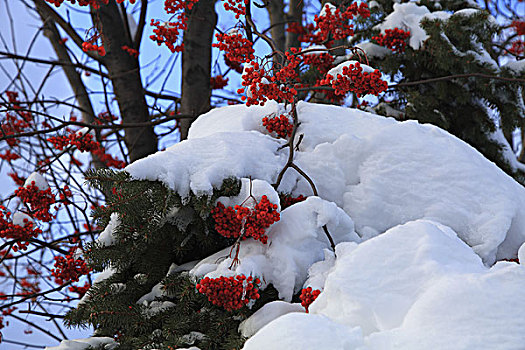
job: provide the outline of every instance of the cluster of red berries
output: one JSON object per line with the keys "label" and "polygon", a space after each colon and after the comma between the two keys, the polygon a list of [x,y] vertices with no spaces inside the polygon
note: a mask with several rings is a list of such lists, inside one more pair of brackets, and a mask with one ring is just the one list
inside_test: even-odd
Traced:
{"label": "cluster of red berries", "polygon": [[91,270],[87,265],[85,261],[81,258],[74,258],[77,247],[72,247],[66,257],[58,256],[54,258],[55,260],[54,268],[51,275],[55,277],[55,283],[60,284],[69,281],[77,282],[81,276],[88,274]]}
{"label": "cluster of red berries", "polygon": [[368,18],[370,16],[370,12],[366,3],[362,2],[358,5],[354,2],[343,11],[338,8],[333,9],[333,5],[326,4],[321,15],[316,15],[314,18],[315,25],[310,25],[306,26],[306,34],[303,35],[303,40],[315,43],[327,43],[333,40],[339,40],[344,39],[354,34],[353,25],[348,22],[358,15],[364,18]]}
{"label": "cluster of red berries", "polygon": [[232,61],[224,57],[224,61],[226,65],[226,66],[235,71],[238,73],[242,73],[243,71],[243,69],[242,64],[236,61]]}
{"label": "cluster of red berries", "polygon": [[525,20],[519,21],[521,20],[514,20],[511,24],[512,27],[515,28],[517,36],[518,35],[525,35]]}
{"label": "cluster of red berries", "polygon": [[59,197],[62,202],[67,205],[72,203],[68,199],[73,197],[71,190],[70,190],[68,185],[65,185],[63,189],[59,194]]}
{"label": "cluster of red berries", "polygon": [[309,288],[302,289],[300,297],[299,297],[301,301],[301,305],[305,308],[307,314],[309,311],[309,305],[311,305],[316,299],[322,291],[318,290],[314,290],[313,291],[311,287],[307,287]]}
{"label": "cluster of red berries", "polygon": [[112,167],[117,169],[121,169],[125,167],[127,163],[114,157],[110,154],[106,153],[104,147],[100,146],[100,147],[91,151],[91,155],[92,154],[98,158],[104,165],[108,167]]}
{"label": "cluster of red berries", "polygon": [[[107,5],[109,2],[109,0],[67,0],[72,3],[70,4],[74,4],[78,1],[79,6],[87,6],[91,5],[94,9],[99,9],[101,4]],[[48,2],[58,7],[66,0],[45,0]],[[120,4],[124,2],[126,0],[116,0],[117,3]],[[130,3],[133,4],[137,1],[135,0],[129,0]]]}
{"label": "cluster of red berries", "polygon": [[215,224],[215,228],[218,233],[227,238],[236,238],[240,237],[244,240],[250,237],[263,243],[266,244],[268,239],[264,231],[274,223],[280,220],[280,214],[276,211],[277,205],[270,202],[266,196],[262,196],[261,201],[256,204],[253,208],[244,207],[237,205],[233,208],[224,206],[220,201],[215,208],[211,211]]}
{"label": "cluster of red berries", "polygon": [[53,219],[53,215],[49,212],[51,205],[56,202],[55,198],[51,192],[50,188],[43,190],[36,186],[34,180],[28,185],[19,187],[14,193],[17,196],[26,204],[31,208],[31,215],[35,218],[44,222],[49,222]]}
{"label": "cluster of red berries", "polygon": [[46,140],[53,144],[55,148],[59,150],[63,150],[67,145],[72,145],[82,152],[91,152],[98,149],[100,146],[99,142],[93,140],[93,135],[89,133],[84,133],[84,134],[77,132],[72,132],[68,135],[58,136],[51,137]]}
{"label": "cluster of red berries", "polygon": [[210,85],[211,89],[221,89],[227,86],[229,78],[225,78],[221,75],[216,75],[218,76],[212,77],[210,79]]}
{"label": "cluster of red berries", "polygon": [[167,14],[173,14],[175,15],[171,21],[162,23],[153,19],[151,21],[151,25],[156,27],[153,31],[154,34],[150,36],[151,40],[156,41],[159,46],[164,44],[169,48],[172,53],[181,52],[185,49],[183,43],[179,42],[179,36],[187,27],[187,21],[188,19],[185,10],[191,10],[198,0],[190,0],[186,1],[182,0],[165,0],[164,7]]}
{"label": "cluster of red berries", "polygon": [[119,118],[109,112],[105,111],[98,114],[95,120],[95,123],[100,125],[105,124],[107,124],[115,121]]}
{"label": "cluster of red berries", "polygon": [[[249,67],[246,67],[242,78],[242,84],[245,88],[238,89],[237,92],[242,93],[246,90],[246,96],[242,95],[241,100],[246,101],[246,106],[255,105],[264,105],[267,100],[286,101],[292,103],[298,91],[294,88],[293,80],[298,76],[295,69],[299,64],[299,60],[295,59],[290,61],[278,71],[274,73],[274,76],[270,76],[268,72],[256,62],[252,61]],[[287,56],[292,54],[286,52]]]}
{"label": "cluster of red berries", "polygon": [[182,52],[184,48],[183,43],[178,43],[180,34],[186,27],[186,22],[168,22],[162,23],[159,21],[154,21],[152,18],[151,25],[156,27],[153,31],[154,34],[150,36],[150,39],[157,42],[158,46],[165,44],[169,48],[172,53],[178,52]]}
{"label": "cluster of red berries", "polygon": [[240,33],[233,31],[229,33],[217,33],[216,36],[218,43],[211,44],[213,47],[217,47],[220,51],[225,51],[224,57],[228,60],[234,62],[240,63],[244,63],[249,62],[255,59],[254,52],[253,43],[247,39]]}
{"label": "cluster of red berries", "polygon": [[0,205],[0,238],[7,239],[11,239],[15,241],[13,248],[15,252],[19,250],[26,250],[30,239],[36,237],[43,232],[39,229],[34,227],[34,223],[30,221],[26,218],[23,221],[25,226],[21,226],[13,223],[11,219],[11,214],[4,206]]}
{"label": "cluster of red berries", "polygon": [[14,181],[16,185],[21,186],[25,183],[26,179],[21,177],[17,174],[13,172],[9,172],[7,175]]}
{"label": "cluster of red berries", "polygon": [[407,41],[410,37],[410,31],[405,31],[398,28],[392,29],[386,29],[384,34],[381,33],[377,36],[372,37],[372,40],[376,41],[379,45],[384,46],[388,48],[394,52],[400,53],[404,52],[407,44]]}
{"label": "cluster of red berries", "polygon": [[[34,120],[30,112],[23,110],[18,99],[18,93],[13,91],[6,91],[5,93],[10,104],[10,108],[14,111],[6,113],[6,117],[4,122],[2,124],[2,135],[14,135],[20,133],[24,131],[31,126],[31,122]],[[16,147],[20,142],[20,138],[10,138],[5,140],[10,147]]]}
{"label": "cluster of red berries", "polygon": [[125,51],[131,56],[137,58],[139,54],[139,52],[135,49],[128,47],[130,46],[124,45],[120,48]]}
{"label": "cluster of red berries", "polygon": [[16,160],[20,158],[20,155],[17,154],[8,149],[1,153],[0,154],[0,158],[9,162]]}
{"label": "cluster of red berries", "polygon": [[327,74],[325,78],[319,82],[323,85],[331,85],[335,90],[335,95],[345,95],[350,91],[355,93],[359,97],[369,94],[378,95],[389,87],[388,86],[387,82],[381,79],[381,74],[379,70],[375,70],[372,72],[364,72],[359,62],[354,63],[356,64],[349,64],[348,66],[344,66],[342,70],[342,74],[338,74],[335,79],[331,74]]}
{"label": "cluster of red berries", "polygon": [[507,50],[511,53],[517,56],[521,56],[525,51],[525,41],[519,40],[517,40],[513,42],[510,48]]}
{"label": "cluster of red berries", "polygon": [[284,195],[280,197],[281,210],[282,210],[302,201],[306,200],[306,197],[302,195],[300,195],[296,197],[294,197],[290,195]]}
{"label": "cluster of red berries", "polygon": [[214,305],[222,307],[228,311],[237,310],[248,304],[252,300],[257,300],[260,296],[257,289],[260,282],[259,278],[248,277],[241,275],[236,275],[238,276],[213,278],[206,277],[199,282],[196,286],[198,292],[207,296],[209,301],[213,303]]}
{"label": "cluster of red berries", "polygon": [[78,294],[81,299],[89,289],[91,286],[89,282],[87,282],[83,285],[85,286],[79,286],[73,285],[69,287],[69,291]]}
{"label": "cluster of red berries", "polygon": [[225,10],[234,12],[235,14],[235,18],[238,19],[241,15],[245,15],[246,13],[246,7],[248,4],[248,0],[223,0],[224,2],[224,6]]}
{"label": "cluster of red berries", "polygon": [[293,131],[293,125],[287,116],[282,113],[279,117],[275,116],[270,118],[264,117],[262,120],[263,125],[270,133],[275,132],[279,138],[286,138],[291,136]]}
{"label": "cluster of red berries", "polygon": [[84,52],[95,51],[101,56],[105,56],[106,52],[104,47],[105,46],[101,45],[94,44],[88,41],[82,43],[82,49]]}
{"label": "cluster of red berries", "polygon": [[22,289],[22,291],[15,294],[22,296],[32,295],[40,292],[41,290],[38,281],[32,282],[28,281],[27,278],[24,278],[20,279],[19,284]]}

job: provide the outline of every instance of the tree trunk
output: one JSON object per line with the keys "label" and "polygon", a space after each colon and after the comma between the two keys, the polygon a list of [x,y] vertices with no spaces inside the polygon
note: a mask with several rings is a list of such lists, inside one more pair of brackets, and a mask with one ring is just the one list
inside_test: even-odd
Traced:
{"label": "tree trunk", "polygon": [[199,0],[188,13],[188,25],[183,37],[184,49],[182,56],[182,81],[181,114],[193,115],[194,118],[182,119],[180,123],[181,140],[187,139],[188,131],[191,124],[197,116],[210,110],[210,105],[211,89],[210,85],[211,69],[211,51],[212,37],[217,21],[217,15],[215,12],[215,0]]}
{"label": "tree trunk", "polygon": [[[285,48],[285,20],[284,5],[283,0],[269,0],[268,3],[267,10],[269,15],[271,28],[271,36],[276,46],[276,48],[282,52],[284,52]],[[274,67],[278,69],[282,63],[283,56],[278,55],[273,56]]]}
{"label": "tree trunk", "polygon": [[[121,14],[115,2],[110,1],[108,5],[101,5],[99,10],[92,10],[92,16],[93,22],[101,34],[106,52],[103,62],[111,78],[113,89],[118,103],[122,121],[126,123],[137,123],[150,121],[149,112],[146,102],[137,58],[133,57],[123,50],[121,46],[133,47]],[[136,128],[129,128],[125,130],[125,141],[131,162],[144,157],[157,151],[157,139],[152,126]]]}
{"label": "tree trunk", "polygon": [[[303,0],[290,0],[289,5],[288,17],[288,21],[297,23],[302,24]],[[299,34],[290,32],[286,32],[286,40],[285,45],[286,49],[293,47],[300,47],[301,44],[299,40]]]}

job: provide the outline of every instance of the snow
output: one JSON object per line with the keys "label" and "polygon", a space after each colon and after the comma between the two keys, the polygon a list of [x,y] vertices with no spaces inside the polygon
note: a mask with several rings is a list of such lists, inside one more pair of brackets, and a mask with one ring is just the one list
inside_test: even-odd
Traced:
{"label": "snow", "polygon": [[287,154],[277,151],[282,142],[257,132],[228,132],[226,133],[217,133],[204,138],[183,141],[178,144],[163,151],[131,164],[126,169],[134,178],[146,180],[160,180],[177,192],[183,197],[187,197],[191,191],[198,195],[211,194],[213,187],[220,187],[224,179],[230,177],[249,177],[261,179],[275,178],[278,172],[277,165],[284,165]]}
{"label": "snow", "polygon": [[114,232],[116,228],[120,224],[120,220],[117,212],[110,214],[110,220],[108,224],[105,228],[100,234],[96,241],[96,242],[102,246],[107,246],[112,245],[115,243],[116,239],[114,235]]}
{"label": "snow", "polygon": [[521,59],[523,60],[510,60],[502,67],[504,67],[510,70],[515,73],[520,74],[524,72],[525,72],[525,60]]}
{"label": "snow", "polygon": [[12,222],[14,225],[18,225],[22,227],[26,227],[25,226],[28,222],[34,223],[34,221],[32,217],[25,213],[18,211],[14,213],[12,217]]}
{"label": "snow", "polygon": [[87,349],[91,347],[96,347],[101,346],[105,344],[104,349],[111,350],[115,348],[118,344],[112,338],[106,337],[92,337],[88,338],[71,340],[63,340],[58,346],[54,347],[46,347],[45,350],[83,350]]}
{"label": "snow", "polygon": [[273,301],[266,304],[247,319],[240,324],[239,331],[244,337],[251,337],[264,326],[275,319],[286,314],[293,312],[304,312],[304,308],[298,303],[290,303],[280,300]]}
{"label": "snow", "polygon": [[325,45],[312,45],[308,47],[304,49],[303,50],[303,56],[315,55],[319,55],[323,53],[330,53]]}
{"label": "snow", "polygon": [[[290,313],[271,322],[249,339],[244,350],[297,348],[306,349],[367,349],[371,350],[398,349],[521,349],[525,339],[525,299],[522,294],[525,289],[525,269],[520,265],[508,262],[499,262],[491,268],[485,267],[477,255],[446,226],[427,220],[418,220],[394,228],[357,246],[353,243],[342,243],[337,246],[337,259],[326,280],[324,290],[310,308],[310,314]],[[339,338],[350,339],[354,342],[352,346],[329,343]],[[316,340],[308,338],[313,334],[331,345],[315,344]]]}
{"label": "snow", "polygon": [[279,318],[267,325],[245,343],[244,350],[259,350],[263,349],[282,350],[296,349],[309,350],[329,349],[334,350],[364,350],[363,345],[363,339],[358,328],[350,329],[342,325],[332,321],[328,318],[321,315],[316,315],[301,313],[289,313]]}
{"label": "snow", "polygon": [[341,63],[328,71],[327,75],[332,75],[330,76],[336,77],[339,75],[343,75],[343,69],[344,67],[348,67],[351,65],[356,65],[358,62],[361,67],[363,71],[363,72],[367,72],[370,73],[375,71],[375,69],[367,65],[354,60],[352,60]]}
{"label": "snow", "polygon": [[35,182],[35,186],[40,190],[43,191],[49,188],[48,182],[47,181],[40,173],[34,172],[29,175],[24,184],[24,187],[27,187],[32,184],[33,180]]}
{"label": "snow", "polygon": [[[365,52],[368,57],[373,57],[381,59],[382,58],[386,57],[388,55],[392,54],[391,50],[387,48],[368,41],[367,41],[357,44],[356,43],[356,47],[361,49]],[[350,56],[354,56],[353,54]]]}

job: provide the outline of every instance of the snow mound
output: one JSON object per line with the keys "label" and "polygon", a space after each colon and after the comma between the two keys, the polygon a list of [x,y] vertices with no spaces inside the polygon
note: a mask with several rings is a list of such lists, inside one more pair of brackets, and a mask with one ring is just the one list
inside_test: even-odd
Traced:
{"label": "snow mound", "polygon": [[[310,307],[310,314],[291,313],[272,321],[253,336],[245,345],[244,350],[269,349],[365,349],[373,350],[410,349],[522,349],[525,339],[525,268],[515,263],[499,262],[490,269],[484,266],[478,256],[446,226],[427,220],[419,220],[394,228],[383,234],[360,244],[342,243],[338,245],[335,264],[328,274],[323,292]],[[332,343],[338,339],[353,340],[353,348],[344,343]],[[325,342],[317,346],[313,335]],[[283,338],[287,344],[282,345]]]}
{"label": "snow mound", "polygon": [[40,191],[44,191],[48,189],[49,185],[47,181],[40,173],[34,172],[29,175],[24,184],[24,187],[27,187],[32,184],[33,180],[36,183],[34,184]]}
{"label": "snow mound", "polygon": [[[300,102],[297,108],[300,125],[297,136],[304,135],[294,161],[314,180],[321,198],[335,203],[351,217],[358,233],[366,240],[397,225],[418,219],[430,219],[451,227],[489,265],[497,259],[515,257],[518,249],[525,240],[525,189],[469,145],[435,126],[421,125],[414,121],[400,122],[354,109]],[[269,102],[265,107],[246,107],[242,105],[216,109],[200,117],[191,127],[189,140],[166,151],[137,162],[128,168],[132,175],[163,180],[170,186],[176,178],[202,177],[208,173],[207,184],[220,182],[219,175],[250,176],[273,183],[282,166],[287,150],[278,150],[280,142],[259,134],[265,132],[260,119],[265,115],[283,113],[284,106]],[[288,170],[279,188],[281,192],[308,195],[312,194],[309,183],[292,170]],[[192,154],[181,154],[186,150],[195,150]],[[176,161],[175,156],[183,156],[183,161]],[[214,174],[213,169],[219,169],[221,174]],[[180,164],[173,168],[165,164]],[[222,143],[219,148],[211,143]],[[197,150],[197,145],[206,148]],[[245,159],[252,154],[254,159]],[[177,175],[184,172],[184,177]]]}
{"label": "snow mound", "polygon": [[247,340],[243,349],[246,350],[259,350],[263,349],[282,350],[298,349],[307,350],[318,350],[322,349],[339,350],[366,350],[363,346],[363,339],[359,328],[349,329],[335,322],[324,316],[301,313],[289,313],[272,322],[266,326],[258,333],[253,337]]}

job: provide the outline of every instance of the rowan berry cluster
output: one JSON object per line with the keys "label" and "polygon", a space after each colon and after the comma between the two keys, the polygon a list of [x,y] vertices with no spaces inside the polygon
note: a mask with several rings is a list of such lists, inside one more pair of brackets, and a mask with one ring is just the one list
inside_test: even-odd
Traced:
{"label": "rowan berry cluster", "polygon": [[215,229],[218,233],[227,238],[236,238],[240,237],[244,240],[250,237],[263,243],[266,244],[268,239],[265,233],[265,230],[280,219],[280,214],[276,211],[277,205],[270,202],[266,196],[262,196],[261,201],[256,204],[254,208],[250,208],[237,205],[234,208],[230,207],[225,207],[222,203],[218,202],[216,207],[211,211],[213,219],[215,220]]}
{"label": "rowan berry cluster", "polygon": [[238,310],[247,304],[252,300],[257,300],[260,296],[258,292],[258,286],[261,281],[257,278],[253,279],[251,276],[247,277],[243,275],[236,275],[238,276],[213,278],[206,277],[199,282],[196,286],[198,292],[207,296],[209,301],[213,303],[214,305],[222,307],[228,311]]}
{"label": "rowan berry cluster", "polygon": [[139,54],[140,53],[136,50],[126,45],[124,45],[120,48],[125,51],[131,56],[137,58]]}
{"label": "rowan berry cluster", "polygon": [[59,150],[63,150],[67,145],[72,145],[82,152],[91,152],[98,149],[100,146],[99,142],[93,140],[93,135],[89,133],[72,132],[68,135],[58,136],[51,137],[46,140],[53,144],[55,148]]}
{"label": "rowan berry cluster", "polygon": [[246,87],[243,89],[238,89],[237,93],[243,93],[246,89],[246,96],[242,96],[241,99],[246,101],[246,106],[255,105],[264,105],[267,100],[286,101],[292,103],[297,93],[294,82],[298,75],[296,69],[301,61],[291,53],[287,51],[286,56],[289,62],[279,70],[272,76],[262,67],[257,62],[253,61],[246,67],[242,76],[242,86]]}
{"label": "rowan berry cluster", "polygon": [[27,218],[23,220],[25,226],[21,226],[13,223],[11,219],[11,213],[4,206],[0,205],[0,238],[7,239],[11,239],[15,241],[13,248],[15,252],[19,250],[26,250],[29,243],[28,241],[42,233],[41,228],[34,227],[34,223],[28,220]]}
{"label": "rowan berry cluster", "polygon": [[[67,0],[72,3],[70,4],[74,4],[78,1],[79,6],[87,6],[91,5],[94,9],[99,9],[101,4],[107,5],[109,2],[109,0]],[[66,0],[45,0],[48,2],[58,7]],[[116,0],[117,3],[120,4],[124,2],[126,0]],[[130,3],[133,4],[137,1],[135,0],[129,0]]]}
{"label": "rowan berry cluster", "polygon": [[318,290],[314,290],[313,291],[311,287],[307,287],[309,288],[302,289],[300,297],[299,297],[301,301],[301,305],[305,308],[307,314],[309,311],[309,307],[316,299],[322,291]]}
{"label": "rowan berry cluster", "polygon": [[348,22],[358,15],[366,19],[370,16],[370,12],[366,3],[362,2],[358,5],[354,2],[343,11],[330,4],[326,4],[321,14],[314,17],[315,25],[308,25],[304,28],[306,31],[303,40],[315,43],[329,43],[334,40],[340,40],[345,38],[354,34],[353,25]]}
{"label": "rowan berry cluster", "polygon": [[87,282],[83,285],[85,286],[78,286],[74,285],[69,287],[69,291],[75,293],[79,294],[79,298],[82,298],[89,289],[91,286],[89,282]]}
{"label": "rowan berry cluster", "polygon": [[106,52],[104,46],[102,45],[93,44],[92,42],[87,41],[82,43],[82,49],[84,52],[95,51],[101,56],[105,56]]}
{"label": "rowan berry cluster", "polygon": [[22,291],[15,294],[22,296],[31,295],[32,295],[37,293],[41,291],[38,281],[34,282],[31,282],[26,279],[28,278],[23,278],[19,280],[19,285],[22,289]]}
{"label": "rowan berry cluster", "polygon": [[229,33],[217,33],[216,36],[218,43],[212,44],[212,47],[217,47],[221,51],[225,52],[224,56],[226,60],[233,62],[240,63],[246,63],[251,61],[255,59],[254,52],[253,43],[247,39],[243,37],[243,35],[237,31],[234,30]]}
{"label": "rowan berry cluster", "polygon": [[182,0],[165,0],[164,7],[167,14],[174,14],[172,21],[162,23],[158,20],[151,19],[151,26],[157,27],[153,31],[154,34],[150,36],[151,40],[156,41],[159,46],[164,44],[169,48],[172,53],[184,51],[184,46],[182,42],[179,42],[179,36],[187,27],[187,21],[188,19],[185,10],[191,10],[198,0],[190,0],[186,1]]}
{"label": "rowan berry cluster", "polygon": [[65,257],[57,256],[53,259],[55,259],[54,269],[52,270],[52,274],[55,278],[55,282],[58,284],[62,284],[69,281],[77,282],[81,276],[88,274],[91,270],[83,259],[79,257],[75,257],[75,252],[77,248],[73,246]]}
{"label": "rowan berry cluster", "polygon": [[229,78],[225,78],[221,75],[216,75],[218,76],[212,77],[210,79],[210,85],[211,89],[221,89],[227,86]]}
{"label": "rowan berry cluster", "polygon": [[8,149],[1,153],[0,154],[0,159],[2,159],[8,161],[8,162],[16,160],[20,158],[20,155],[17,154]]}
{"label": "rowan berry cluster", "polygon": [[410,31],[405,31],[398,28],[393,29],[386,29],[384,34],[380,34],[377,36],[372,37],[372,40],[378,43],[378,45],[384,46],[388,48],[392,51],[398,53],[404,53],[407,43],[407,41],[410,37]]}
{"label": "rowan berry cluster", "polygon": [[[11,108],[14,112],[7,112],[6,115],[5,121],[3,121],[1,126],[2,130],[2,135],[14,135],[23,132],[30,127],[32,122],[33,122],[33,118],[30,112],[23,110],[18,99],[18,93],[13,91],[6,91],[6,95]],[[11,147],[17,146],[20,142],[20,138],[13,137],[6,139],[7,144]]]}
{"label": "rowan berry cluster", "polygon": [[186,22],[169,22],[161,23],[160,21],[156,21],[152,19],[151,21],[151,25],[156,27],[153,31],[154,34],[150,36],[150,39],[157,42],[158,46],[165,44],[169,48],[172,53],[179,52],[183,51],[184,47],[183,43],[178,43],[180,33],[186,28]]}
{"label": "rowan berry cluster", "polygon": [[336,95],[345,95],[349,92],[354,92],[359,97],[368,94],[378,95],[380,93],[384,91],[388,88],[387,82],[381,79],[381,74],[379,70],[375,70],[372,72],[364,72],[359,62],[354,63],[356,64],[349,64],[348,66],[344,66],[342,70],[342,74],[338,74],[335,79],[331,74],[327,74],[325,78],[320,83],[323,85],[331,85],[335,92]]}
{"label": "rowan berry cluster", "polygon": [[525,20],[519,21],[521,20],[514,20],[511,24],[512,27],[515,28],[517,36],[518,35],[525,35]]}
{"label": "rowan berry cluster", "polygon": [[53,219],[53,215],[49,212],[51,205],[56,202],[55,198],[51,192],[50,188],[43,190],[39,189],[35,184],[35,181],[33,181],[28,185],[20,187],[13,193],[21,199],[21,201],[29,206],[31,210],[31,215],[35,218],[44,222],[49,222]]}
{"label": "rowan berry cluster", "polygon": [[511,48],[508,49],[509,52],[517,56],[521,56],[524,52],[525,54],[525,41],[519,40],[517,40],[513,42]]}
{"label": "rowan berry cluster", "polygon": [[302,195],[300,195],[296,197],[294,197],[290,195],[284,195],[280,197],[281,210],[282,210],[302,201],[307,200],[305,199],[307,198]]}
{"label": "rowan berry cluster", "polygon": [[241,15],[245,15],[246,13],[246,7],[248,4],[248,0],[223,0],[224,2],[224,6],[225,10],[234,12],[235,14],[235,18],[238,19]]}
{"label": "rowan berry cluster", "polygon": [[225,57],[224,56],[224,61],[226,65],[226,66],[235,71],[238,73],[242,73],[243,72],[243,68],[241,64],[239,62],[235,61],[231,61]]}
{"label": "rowan berry cluster", "polygon": [[113,167],[117,169],[121,169],[125,167],[127,163],[114,157],[110,154],[106,153],[105,148],[101,146],[100,147],[91,151],[91,155],[92,154],[98,158],[105,166],[109,167]]}
{"label": "rowan berry cluster", "polygon": [[275,132],[279,138],[287,138],[291,136],[293,131],[293,125],[287,116],[282,113],[279,117],[275,116],[270,118],[265,117],[261,120],[263,124],[269,133]]}

